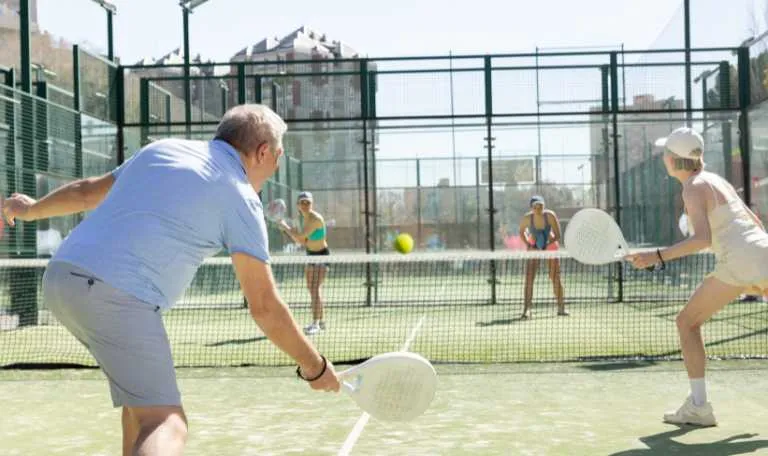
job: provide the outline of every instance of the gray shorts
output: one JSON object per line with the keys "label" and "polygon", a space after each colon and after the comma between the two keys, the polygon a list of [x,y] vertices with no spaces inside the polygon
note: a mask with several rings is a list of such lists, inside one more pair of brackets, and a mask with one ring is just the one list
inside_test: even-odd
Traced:
{"label": "gray shorts", "polygon": [[45,305],[57,318],[93,355],[108,379],[114,406],[144,407],[151,406],[181,406],[181,401],[169,342],[158,307],[142,301],[105,283],[89,272],[65,262],[54,261],[49,263],[43,278],[43,289]]}

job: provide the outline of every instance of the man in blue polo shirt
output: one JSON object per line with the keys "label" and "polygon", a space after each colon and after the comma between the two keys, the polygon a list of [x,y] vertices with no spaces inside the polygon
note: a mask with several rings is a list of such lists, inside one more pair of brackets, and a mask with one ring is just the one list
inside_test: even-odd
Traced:
{"label": "man in blue polo shirt", "polygon": [[118,168],[103,176],[83,179],[64,185],[37,201],[25,195],[14,194],[4,202],[3,215],[12,226],[15,219],[30,221],[90,210],[94,211],[70,233],[48,265],[43,281],[45,303],[63,325],[89,349],[108,378],[114,407],[123,406],[123,454],[174,455],[182,453],[186,438],[187,425],[177,385],[169,341],[159,312],[172,306],[182,294],[205,258],[227,249],[254,320],[273,343],[297,361],[299,374],[316,390],[339,391],[339,383],[332,365],[313,347],[297,325],[275,287],[270,267],[266,230],[258,191],[278,167],[286,125],[280,117],[264,105],[242,105],[229,110],[220,121],[215,139],[209,142],[172,139],[160,140],[145,147]]}

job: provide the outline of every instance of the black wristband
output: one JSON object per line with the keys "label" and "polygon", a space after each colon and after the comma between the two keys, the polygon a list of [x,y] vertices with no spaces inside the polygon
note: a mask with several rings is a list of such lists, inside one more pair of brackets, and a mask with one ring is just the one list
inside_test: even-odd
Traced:
{"label": "black wristband", "polygon": [[661,270],[665,269],[665,263],[660,252],[660,249],[657,249],[656,254],[657,252],[657,257],[658,257],[661,263],[661,267],[660,268]]}
{"label": "black wristband", "polygon": [[312,378],[307,378],[303,376],[301,372],[301,368],[299,367],[296,368],[296,373],[299,378],[308,382],[312,382],[322,377],[325,372],[327,368],[327,359],[322,355],[320,355],[323,361],[323,367],[320,373],[316,376]]}

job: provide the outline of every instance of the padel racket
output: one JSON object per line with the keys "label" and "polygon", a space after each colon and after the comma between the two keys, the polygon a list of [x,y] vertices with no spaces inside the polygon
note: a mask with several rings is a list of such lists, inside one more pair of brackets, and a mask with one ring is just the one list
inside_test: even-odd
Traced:
{"label": "padel racket", "polygon": [[[592,265],[601,265],[624,260],[625,256],[631,253],[628,245],[619,226],[609,214],[599,209],[591,208],[586,208],[577,212],[570,220],[563,237],[566,250],[580,263]],[[655,271],[655,265],[646,269]]]}
{"label": "padel racket", "polygon": [[286,204],[284,200],[279,198],[271,201],[267,206],[264,214],[268,220],[272,222],[277,223],[284,219],[287,208]]}
{"label": "padel racket", "polygon": [[338,375],[342,383],[342,390],[346,393],[366,412],[375,418],[384,421],[409,421],[421,415],[428,409],[435,395],[437,382],[436,372],[430,362],[421,356],[410,352],[392,352],[378,355],[356,366],[339,373]]}

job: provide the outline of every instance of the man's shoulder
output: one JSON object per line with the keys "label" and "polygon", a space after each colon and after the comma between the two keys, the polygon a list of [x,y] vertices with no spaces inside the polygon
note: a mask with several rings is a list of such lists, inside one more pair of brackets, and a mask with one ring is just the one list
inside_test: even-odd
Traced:
{"label": "man's shoulder", "polygon": [[163,138],[152,142],[146,145],[136,152],[135,157],[144,159],[161,158],[164,160],[177,160],[181,161],[195,157],[207,155],[210,147],[209,142],[197,140],[190,140],[179,138]]}
{"label": "man's shoulder", "polygon": [[154,146],[158,146],[199,147],[209,147],[211,141],[197,140],[175,137],[164,138],[158,139],[150,143],[147,147]]}

